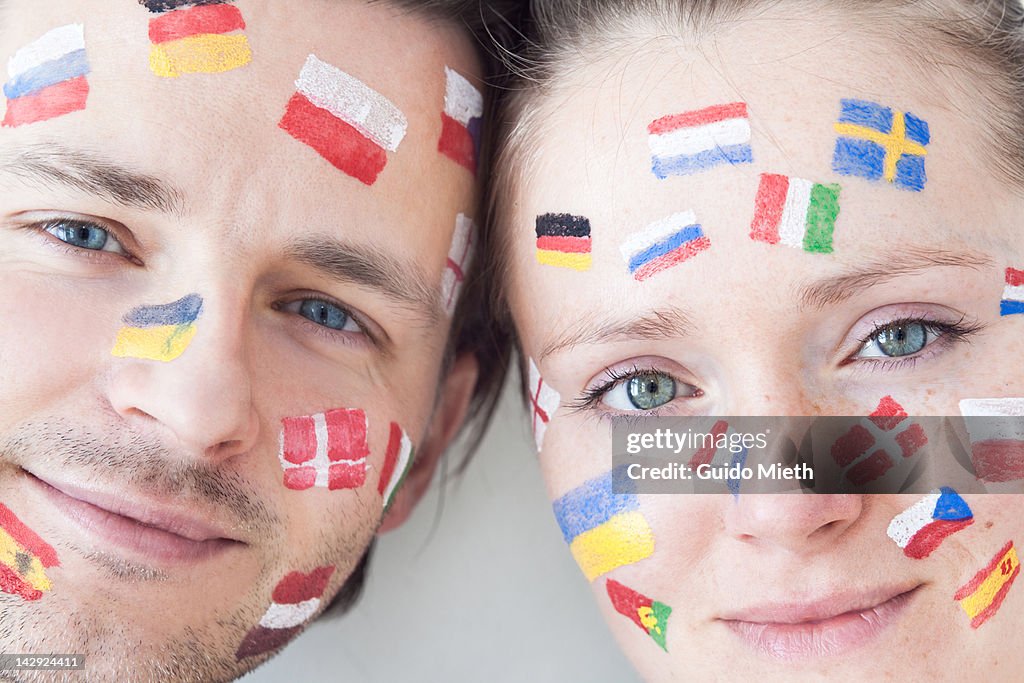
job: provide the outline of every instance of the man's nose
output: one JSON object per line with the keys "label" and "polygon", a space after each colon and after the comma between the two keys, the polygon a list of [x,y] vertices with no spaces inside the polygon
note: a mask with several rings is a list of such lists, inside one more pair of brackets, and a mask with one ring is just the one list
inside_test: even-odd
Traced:
{"label": "man's nose", "polygon": [[155,436],[198,458],[220,461],[248,451],[254,446],[260,428],[253,398],[251,370],[246,345],[244,308],[192,294],[170,303],[139,307],[127,315],[114,343],[113,371],[107,395],[113,408],[136,429]]}
{"label": "man's nose", "polygon": [[738,541],[769,551],[776,550],[796,555],[808,555],[827,550],[853,525],[862,513],[862,497],[857,495],[763,494],[740,495],[737,500],[729,505],[725,517],[726,532]]}

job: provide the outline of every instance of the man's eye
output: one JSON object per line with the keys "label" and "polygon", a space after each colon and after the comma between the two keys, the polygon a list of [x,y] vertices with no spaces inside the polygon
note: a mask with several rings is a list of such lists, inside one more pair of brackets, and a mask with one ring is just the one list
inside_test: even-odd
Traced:
{"label": "man's eye", "polygon": [[103,251],[126,255],[126,251],[117,239],[106,229],[89,222],[72,220],[59,220],[46,223],[43,229],[61,241],[77,248],[94,251]]}
{"label": "man's eye", "polygon": [[313,322],[333,330],[353,332],[361,332],[360,327],[348,312],[339,306],[322,300],[314,299],[304,299],[299,302],[298,313]]}
{"label": "man's eye", "polygon": [[858,356],[862,358],[901,357],[910,356],[920,352],[944,332],[937,327],[920,321],[901,321],[892,323],[876,328],[864,342],[863,346]]}
{"label": "man's eye", "polygon": [[603,402],[612,408],[623,411],[651,410],[666,404],[675,399],[677,395],[677,386],[675,381],[671,376],[656,372],[645,372],[618,381],[604,393]]}

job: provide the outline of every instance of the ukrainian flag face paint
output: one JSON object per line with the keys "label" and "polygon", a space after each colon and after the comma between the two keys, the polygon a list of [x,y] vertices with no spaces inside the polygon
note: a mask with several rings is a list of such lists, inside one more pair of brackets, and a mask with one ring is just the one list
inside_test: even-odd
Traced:
{"label": "ukrainian flag face paint", "polygon": [[202,312],[203,300],[198,294],[190,294],[172,303],[152,306],[141,306],[130,311],[124,318],[125,325],[119,332],[112,352],[113,356],[168,362],[177,358],[187,349],[197,332],[196,322]]}

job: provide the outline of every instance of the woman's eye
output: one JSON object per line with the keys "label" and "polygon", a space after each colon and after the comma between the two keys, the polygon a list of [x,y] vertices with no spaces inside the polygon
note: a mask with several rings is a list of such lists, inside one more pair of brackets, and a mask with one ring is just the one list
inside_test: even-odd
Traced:
{"label": "woman's eye", "polygon": [[935,329],[921,321],[908,321],[904,322],[892,323],[876,329],[866,341],[858,356],[862,358],[897,357],[911,356],[920,352],[939,335]]}
{"label": "woman's eye", "polygon": [[359,326],[349,313],[339,306],[322,300],[312,299],[304,299],[299,304],[298,313],[313,322],[333,330],[355,332],[361,331]]}
{"label": "woman's eye", "polygon": [[97,225],[82,221],[66,220],[50,221],[45,225],[44,230],[66,244],[82,249],[94,251],[103,251],[121,254],[127,253],[118,240],[111,235],[110,231]]}
{"label": "woman's eye", "polygon": [[638,374],[630,378],[621,380],[605,393],[602,400],[607,405],[615,409],[624,411],[651,410],[666,404],[675,399],[677,395],[677,386],[675,381],[672,377],[662,373],[651,372]]}

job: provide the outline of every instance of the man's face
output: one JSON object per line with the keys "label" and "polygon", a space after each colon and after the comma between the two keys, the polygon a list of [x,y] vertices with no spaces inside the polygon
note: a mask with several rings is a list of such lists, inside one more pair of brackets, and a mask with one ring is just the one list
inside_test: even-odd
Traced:
{"label": "man's face", "polygon": [[[128,0],[117,2],[6,3],[0,53],[15,69],[74,53],[78,25],[84,26],[87,94],[83,100],[81,62],[63,61],[56,87],[31,100],[35,76],[8,79],[8,124],[0,130],[0,382],[0,652],[85,652],[93,676],[226,678],[248,669],[296,632],[343,585],[381,523],[385,497],[401,474],[411,443],[429,461],[460,419],[474,371],[465,369],[455,397],[441,370],[449,326],[441,289],[458,214],[472,214],[474,174],[439,151],[448,67],[475,80],[478,67],[468,40],[452,29],[386,6],[333,0],[201,6],[191,17]],[[35,51],[21,49],[56,27],[72,27]],[[392,518],[410,507],[399,495]]]}
{"label": "man's face", "polygon": [[[985,115],[945,76],[904,59],[891,47],[854,34],[844,17],[803,19],[777,10],[722,31],[699,47],[642,33],[596,53],[606,56],[572,70],[534,105],[532,120],[541,122],[505,238],[513,253],[511,299],[522,346],[561,401],[545,433],[540,459],[552,499],[562,498],[610,469],[611,417],[626,415],[868,415],[889,395],[911,415],[957,415],[960,399],[1024,397],[1024,355],[1024,315],[1000,315],[1007,267],[1021,268],[1020,199],[999,180],[979,132]],[[576,541],[598,521],[599,497],[566,534],[582,564],[596,565],[601,554],[638,560],[590,577],[603,612],[645,680],[877,678],[946,678],[949,671],[1014,667],[1024,596],[1019,586],[1007,593],[1001,609],[975,630],[954,595],[1009,542],[1024,539],[1020,496],[966,496],[977,520],[925,559],[910,559],[886,535],[888,523],[921,496],[740,496],[639,496],[639,511],[651,526],[650,546],[596,547],[605,536]],[[869,179],[871,159],[838,147],[837,139],[866,133],[839,123],[844,98],[913,113],[931,124],[926,156],[927,181],[904,165]],[[612,580],[674,609],[667,623],[667,654],[650,638],[634,612],[614,608],[607,589]],[[824,208],[807,209],[818,188],[792,194],[759,201],[766,173],[840,186],[838,218]],[[713,115],[663,118],[737,101],[747,105],[717,112],[721,120],[749,118],[750,132],[736,122],[690,136],[685,129],[709,125]],[[793,233],[823,228],[835,217],[830,249]],[[780,239],[751,238],[752,226],[779,222],[788,210]],[[590,220],[590,247],[572,218],[547,216],[564,213]],[[569,237],[537,239],[556,220]]]}

